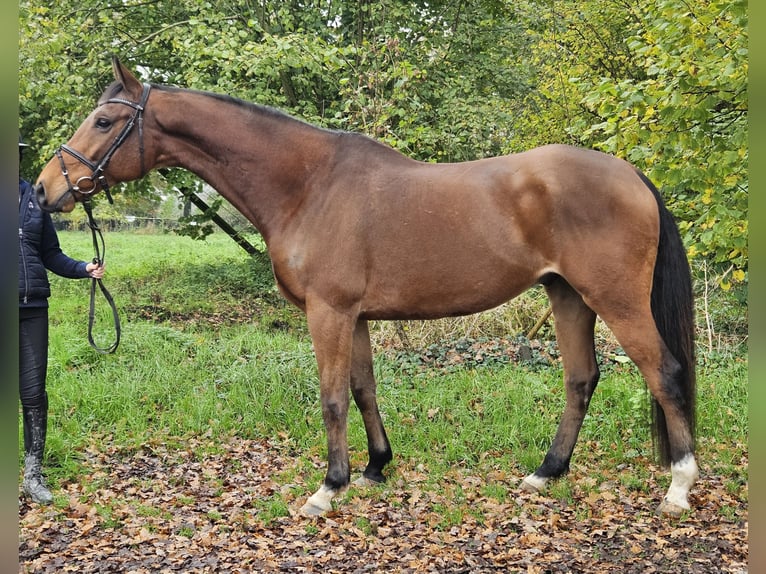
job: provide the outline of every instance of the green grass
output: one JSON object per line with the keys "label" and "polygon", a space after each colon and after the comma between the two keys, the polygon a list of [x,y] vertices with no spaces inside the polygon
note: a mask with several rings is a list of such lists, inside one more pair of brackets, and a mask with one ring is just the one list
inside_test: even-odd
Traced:
{"label": "green grass", "polygon": [[[49,371],[50,417],[46,472],[53,482],[75,479],[81,474],[85,451],[96,437],[108,437],[116,446],[131,449],[152,441],[179,442],[191,435],[267,437],[301,455],[324,455],[325,449],[316,367],[303,317],[276,295],[269,267],[257,264],[222,234],[201,242],[178,236],[107,233],[107,284],[121,311],[123,330],[121,346],[114,355],[100,355],[90,348],[86,339],[88,283],[52,277],[50,366]],[[379,353],[376,362],[380,407],[395,453],[395,467],[425,468],[435,489],[441,477],[456,468],[504,469],[529,473],[539,464],[553,436],[565,400],[559,367],[504,365],[447,371],[417,368],[398,362],[393,353]],[[651,438],[645,422],[646,408],[644,383],[631,363],[606,364],[572,461],[590,461],[595,451],[608,471],[637,457],[651,457]],[[744,349],[733,349],[725,361],[703,361],[699,371],[699,427],[701,459],[720,473],[735,469],[747,440],[747,364]],[[353,463],[357,469],[366,462],[366,441],[360,415],[353,408],[348,428]],[[90,258],[90,237],[84,233],[66,232],[59,235],[65,251],[73,257]],[[109,340],[111,327],[105,303],[100,299],[97,336]],[[258,509],[266,522],[287,512],[279,498]],[[619,479],[640,490],[645,465],[639,463]],[[502,487],[488,488],[487,495],[500,500],[509,495]],[[564,482],[553,490],[562,499],[572,494]],[[303,471],[321,481],[321,472],[306,464]],[[737,489],[746,478],[733,474],[730,489]],[[462,518],[444,514],[445,529]]]}

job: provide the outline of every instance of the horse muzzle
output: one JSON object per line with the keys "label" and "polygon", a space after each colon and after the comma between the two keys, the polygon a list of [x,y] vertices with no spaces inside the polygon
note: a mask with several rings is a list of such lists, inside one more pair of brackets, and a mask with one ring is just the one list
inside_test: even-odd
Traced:
{"label": "horse muzzle", "polygon": [[73,194],[71,189],[68,189],[53,202],[49,202],[43,183],[38,182],[34,188],[38,203],[43,210],[47,212],[71,212],[74,208],[76,204],[76,199]]}

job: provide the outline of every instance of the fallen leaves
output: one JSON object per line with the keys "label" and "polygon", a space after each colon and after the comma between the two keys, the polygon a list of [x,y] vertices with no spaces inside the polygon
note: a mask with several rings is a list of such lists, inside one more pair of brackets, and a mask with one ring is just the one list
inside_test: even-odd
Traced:
{"label": "fallen leaves", "polygon": [[[572,481],[572,495],[562,500],[517,490],[520,477],[507,469],[455,469],[435,482],[423,465],[397,464],[387,485],[361,489],[351,487],[326,518],[304,519],[294,512],[316,485],[303,483],[300,460],[291,457],[288,450],[266,441],[232,439],[219,444],[203,436],[177,448],[149,444],[135,451],[121,451],[106,443],[88,453],[89,474],[57,491],[54,507],[38,507],[20,499],[20,572],[134,573],[209,572],[497,572],[696,572],[747,572],[747,492],[730,493],[721,477],[704,475],[692,493],[693,513],[675,520],[653,515],[663,488],[652,479],[646,489],[628,489],[614,476],[603,482],[591,479],[596,470],[580,467],[564,480]],[[488,495],[487,483],[508,495]]]}

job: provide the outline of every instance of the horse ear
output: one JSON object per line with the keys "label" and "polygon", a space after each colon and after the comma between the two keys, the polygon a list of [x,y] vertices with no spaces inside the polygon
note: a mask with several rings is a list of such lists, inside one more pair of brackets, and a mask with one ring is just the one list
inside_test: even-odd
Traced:
{"label": "horse ear", "polygon": [[117,81],[121,83],[126,91],[130,91],[137,88],[139,91],[141,88],[141,82],[122,64],[117,56],[113,56],[112,61],[114,76]]}

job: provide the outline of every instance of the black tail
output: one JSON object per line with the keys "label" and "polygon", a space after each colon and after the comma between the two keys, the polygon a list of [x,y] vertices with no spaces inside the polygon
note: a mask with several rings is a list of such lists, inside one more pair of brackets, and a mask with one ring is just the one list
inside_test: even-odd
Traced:
{"label": "black tail", "polygon": [[[681,365],[681,372],[674,382],[678,387],[674,393],[679,399],[693,439],[695,435],[696,415],[696,400],[695,347],[694,338],[695,328],[694,307],[691,274],[683,242],[673,217],[667,209],[657,189],[648,178],[639,172],[641,178],[654,195],[658,204],[660,220],[660,231],[657,258],[655,263],[651,301],[652,313],[659,332],[670,352]],[[652,431],[660,462],[665,465],[671,462],[667,427],[664,411],[652,397]]]}

